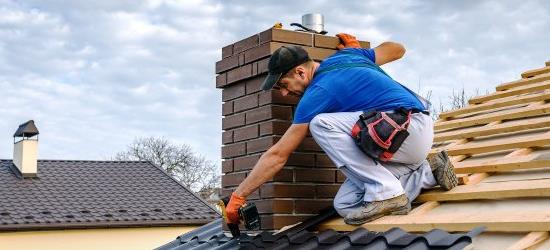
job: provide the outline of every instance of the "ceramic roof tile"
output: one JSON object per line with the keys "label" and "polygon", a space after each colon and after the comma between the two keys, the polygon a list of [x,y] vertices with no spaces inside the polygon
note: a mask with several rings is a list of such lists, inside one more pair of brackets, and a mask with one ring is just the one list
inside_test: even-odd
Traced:
{"label": "ceramic roof tile", "polygon": [[319,232],[311,231],[317,224],[328,218],[335,216],[335,210],[327,210],[319,215],[307,220],[292,228],[276,234],[272,232],[264,231],[255,235],[243,234],[237,239],[224,234],[222,230],[222,218],[178,237],[173,241],[161,246],[156,250],[203,249],[462,249],[472,243],[472,238],[482,232],[483,228],[478,228],[466,233],[449,233],[442,230],[433,230],[424,234],[412,234],[398,228],[394,228],[384,232],[373,232],[361,227],[349,232],[338,232],[334,230],[327,230]]}
{"label": "ceramic roof tile", "polygon": [[38,160],[38,178],[19,178],[13,171],[14,166],[11,160],[0,160],[0,226],[0,230],[27,230],[41,228],[53,228],[118,226],[204,224],[219,217],[216,211],[168,175],[164,171],[148,162],[84,161]]}

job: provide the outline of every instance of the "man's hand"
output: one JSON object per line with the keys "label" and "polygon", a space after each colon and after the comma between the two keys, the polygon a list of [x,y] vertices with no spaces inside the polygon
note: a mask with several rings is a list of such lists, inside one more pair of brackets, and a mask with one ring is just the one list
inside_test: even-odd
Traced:
{"label": "man's hand", "polygon": [[336,47],[339,49],[350,48],[361,48],[361,47],[358,41],[355,36],[344,33],[340,33],[336,35],[340,40],[340,44]]}
{"label": "man's hand", "polygon": [[239,224],[240,220],[238,211],[245,203],[247,198],[239,196],[234,193],[232,193],[230,200],[227,206],[226,207],[227,223],[230,224]]}

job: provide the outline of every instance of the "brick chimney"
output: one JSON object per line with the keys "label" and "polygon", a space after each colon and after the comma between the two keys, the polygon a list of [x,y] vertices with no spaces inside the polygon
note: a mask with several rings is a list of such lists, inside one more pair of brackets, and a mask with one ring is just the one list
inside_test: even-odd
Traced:
{"label": "brick chimney", "polygon": [[[319,61],[335,53],[338,42],[337,37],[279,29],[269,29],[222,48],[222,60],[216,63],[216,87],[222,89],[222,130],[222,159],[222,196],[229,195],[251,170],[261,154],[277,142],[291,124],[294,110],[299,99],[295,97],[282,97],[278,91],[260,91],[260,85],[266,76],[269,57],[278,48],[286,44],[299,45],[306,49],[312,59]],[[262,221],[261,230],[279,229],[284,226],[294,224],[316,214],[322,209],[332,205],[332,200],[345,177],[337,170],[331,161],[316,143],[310,134],[293,154],[283,169],[271,180],[250,196],[249,200],[258,206]],[[363,47],[368,48],[369,42],[361,42]]]}

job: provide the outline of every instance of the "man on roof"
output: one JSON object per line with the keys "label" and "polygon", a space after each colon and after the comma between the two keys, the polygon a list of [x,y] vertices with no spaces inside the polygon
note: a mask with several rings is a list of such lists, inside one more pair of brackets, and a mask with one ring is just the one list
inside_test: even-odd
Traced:
{"label": "man on roof", "polygon": [[282,169],[289,157],[310,131],[315,140],[347,178],[334,198],[334,207],[347,224],[362,224],[386,215],[403,215],[411,211],[411,203],[424,188],[430,188],[438,184],[447,191],[457,186],[457,179],[447,153],[442,151],[426,159],[433,143],[433,122],[428,111],[429,102],[390,77],[378,66],[400,59],[405,53],[404,46],[394,42],[385,42],[373,49],[362,49],[355,37],[347,34],[337,34],[341,41],[340,50],[320,63],[313,61],[305,50],[298,46],[284,46],[276,50],[271,57],[268,66],[268,75],[262,85],[262,90],[278,89],[283,96],[290,95],[301,96],[294,115],[292,124],[279,141],[263,154],[251,172],[232,194],[226,210],[228,223],[239,223],[238,210],[245,202],[247,197]]}

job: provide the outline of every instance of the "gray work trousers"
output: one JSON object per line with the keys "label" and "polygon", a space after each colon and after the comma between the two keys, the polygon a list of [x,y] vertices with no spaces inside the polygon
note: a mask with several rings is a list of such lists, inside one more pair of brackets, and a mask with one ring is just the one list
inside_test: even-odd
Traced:
{"label": "gray work trousers", "polygon": [[362,112],[323,113],[316,116],[310,123],[310,130],[315,140],[347,178],[340,188],[334,200],[334,207],[343,218],[348,213],[361,205],[365,202],[385,200],[398,196],[405,192],[410,201],[414,200],[423,188],[429,188],[434,186],[436,182],[426,159],[427,155],[431,148],[433,141],[433,122],[430,116],[420,113],[412,114],[411,122],[408,128],[409,135],[390,162],[381,162],[373,159],[361,151],[351,136],[351,130]]}

